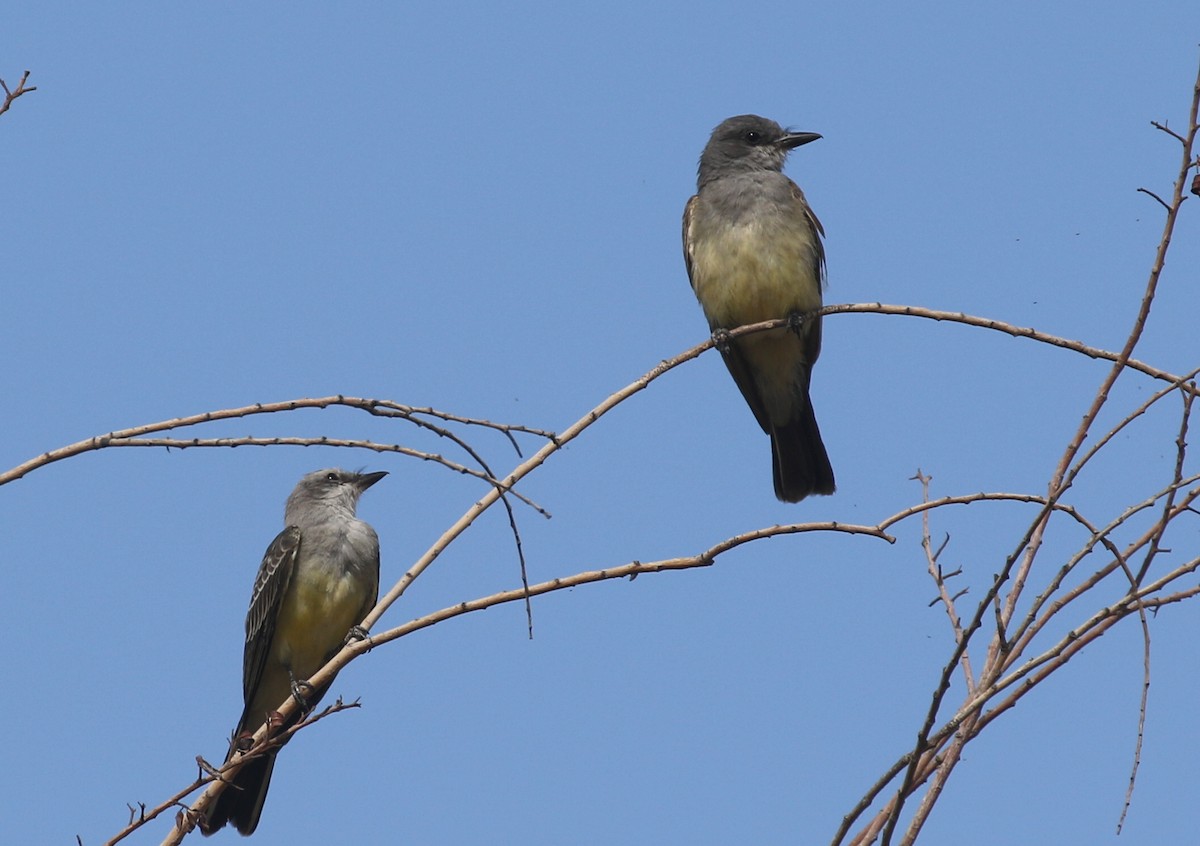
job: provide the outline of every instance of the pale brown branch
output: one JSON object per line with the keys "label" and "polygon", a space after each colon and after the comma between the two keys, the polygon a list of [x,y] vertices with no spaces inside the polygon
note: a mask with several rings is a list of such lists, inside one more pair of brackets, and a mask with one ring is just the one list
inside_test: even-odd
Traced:
{"label": "pale brown branch", "polygon": [[[875,537],[893,543],[894,539],[877,527],[835,522],[778,525],[746,532],[722,541],[694,555],[646,562],[634,561],[618,566],[583,572],[529,586],[529,596],[536,596],[589,583],[637,576],[641,574],[690,569],[711,566],[719,556],[751,542],[773,537],[814,532],[837,532]],[[513,589],[448,607],[370,637],[370,643],[353,644],[348,648],[363,652],[370,648],[396,639],[454,617],[517,600],[524,595],[523,589]]]}
{"label": "pale brown branch", "polygon": [[[966,505],[978,502],[993,501],[1007,501],[1032,504],[1045,505],[1046,497],[1039,495],[997,492],[982,492],[973,494],[949,496],[927,502],[923,502],[904,509],[880,522],[877,528],[885,530],[908,518],[927,511],[951,505]],[[1069,515],[1087,525],[1072,506],[1059,504],[1055,504],[1052,509]]]}
{"label": "pale brown branch", "polygon": [[451,422],[494,429],[506,435],[519,456],[523,455],[513,433],[526,434],[553,441],[556,436],[552,431],[516,424],[501,424],[485,419],[468,417],[428,407],[418,407],[387,400],[378,400],[378,414],[383,414],[383,409],[388,409],[406,417],[418,415],[425,415]]}
{"label": "pale brown branch", "polygon": [[[271,414],[307,409],[325,409],[338,406],[356,409],[379,416],[379,409],[394,406],[389,401],[334,395],[317,398],[301,398],[271,403],[256,403],[246,406],[212,411],[135,426],[92,437],[42,454],[0,473],[0,485],[16,480],[39,468],[80,454],[105,448],[114,440],[124,440],[216,421],[242,418],[262,414]],[[492,428],[504,429],[506,424],[493,424]],[[413,414],[427,412],[421,408]],[[484,425],[476,421],[476,425]]]}
{"label": "pale brown branch", "polygon": [[[928,571],[938,592],[938,600],[943,605],[955,642],[961,642],[963,638],[963,627],[955,606],[956,596],[952,596],[946,583],[946,577],[940,564],[940,556],[949,540],[949,535],[937,551],[933,549],[929,519],[930,511],[926,510],[922,512],[922,548],[925,554]],[[966,687],[969,693],[974,689],[975,681],[970,662],[969,653],[963,650],[961,664]],[[922,485],[922,502],[929,502],[929,488],[932,477],[924,475],[919,468],[914,478]]]}
{"label": "pale brown branch", "polygon": [[198,789],[209,779],[205,778],[199,778],[194,781],[152,809],[147,811],[144,805],[140,805],[141,811],[138,819],[131,818],[128,824],[111,838],[105,842],[105,846],[113,846],[134,832],[172,808],[177,807],[186,796]]}
{"label": "pale brown branch", "polygon": [[[878,303],[864,303],[825,306],[820,313],[825,315],[857,313],[868,313],[914,317],[942,322],[953,322],[1000,332],[1014,337],[1025,338],[1055,347],[1072,351],[1093,359],[1116,362],[1121,359],[1120,353],[1114,352],[1091,346],[1079,341],[1059,337],[1028,327],[1021,327],[1002,321],[965,314],[903,305],[894,305]],[[1157,380],[1172,383],[1180,380],[1178,376],[1135,359],[1129,359],[1123,362],[1123,367],[1140,372]]]}
{"label": "pale brown branch", "polygon": [[[966,731],[954,735],[948,750],[939,757],[931,757],[927,762],[920,781],[914,787],[921,785],[932,775],[932,782],[922,799],[901,841],[901,846],[912,846],[937,801],[940,797],[951,774],[961,758],[963,749],[976,732]],[[899,824],[899,814],[894,811],[888,818],[888,825],[893,827]],[[889,844],[891,839],[891,828],[885,830],[884,845]]]}
{"label": "pale brown branch", "polygon": [[[1110,575],[1126,560],[1149,542],[1158,532],[1158,523],[1132,542],[1108,564],[1099,567],[1080,583],[1052,603],[1045,613],[1041,613],[1047,602],[1059,588],[1067,575],[1097,542],[1103,542],[1110,534],[1136,514],[1153,507],[1154,503],[1185,485],[1200,481],[1200,474],[1187,479],[1180,480],[1140,502],[1129,506],[1101,530],[1093,530],[1093,535],[1086,544],[1061,567],[1046,589],[1036,597],[1025,618],[1011,637],[1013,650],[1020,654],[1028,643],[1052,618],[1068,605],[1085,594]],[[1169,522],[1187,510],[1200,496],[1200,487],[1187,493],[1183,501],[1172,509],[1164,519]]]}
{"label": "pale brown branch", "polygon": [[1128,414],[1093,444],[1091,448],[1078,458],[1065,477],[1063,487],[1070,487],[1086,465],[1114,438],[1135,420],[1145,414],[1153,405],[1178,390],[1188,404],[1196,395],[1195,385],[1190,383],[1200,372],[1200,368],[1195,368],[1154,393],[1140,405]]}
{"label": "pale brown branch", "polygon": [[1129,780],[1121,812],[1116,827],[1116,834],[1120,834],[1131,805],[1141,761],[1144,740],[1151,670],[1151,644],[1148,624],[1145,618],[1145,605],[1139,602],[1139,610],[1143,631],[1143,683],[1139,703],[1135,745]]}
{"label": "pale brown branch", "polygon": [[1150,597],[1143,600],[1143,605],[1148,609],[1156,611],[1169,605],[1178,603],[1184,601],[1200,594],[1200,584],[1168,595],[1160,597]]}

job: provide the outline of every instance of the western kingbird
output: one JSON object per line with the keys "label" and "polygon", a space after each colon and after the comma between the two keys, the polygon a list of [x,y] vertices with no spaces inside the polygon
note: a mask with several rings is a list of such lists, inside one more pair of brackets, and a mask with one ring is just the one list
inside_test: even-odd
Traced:
{"label": "western kingbird", "polygon": [[[258,570],[246,619],[243,674],[244,710],[236,728],[226,763],[245,748],[244,743],[292,693],[310,710],[329,688],[313,689],[305,681],[337,653],[376,602],[379,584],[379,544],[377,534],[368,523],[356,518],[356,505],[363,492],[386,475],[386,471],[366,474],[327,468],[304,476],[287,499],[284,530],[271,543]],[[253,834],[261,815],[278,749],[245,763],[199,823],[204,835],[212,834],[230,821],[243,836]],[[287,725],[298,722],[300,712]]]}
{"label": "western kingbird", "polygon": [[718,345],[731,374],[772,445],[774,489],[779,500],[796,503],[811,494],[832,494],[836,486],[809,396],[811,369],[820,354],[821,317],[798,318],[821,307],[825,265],[821,225],[798,186],[781,172],[789,151],[821,137],[816,133],[788,132],[773,121],[752,114],[728,118],[715,128],[699,160],[697,192],[687,203],[683,219],[684,255],[691,285],[714,333],[772,319],[792,318],[790,327],[747,335]]}

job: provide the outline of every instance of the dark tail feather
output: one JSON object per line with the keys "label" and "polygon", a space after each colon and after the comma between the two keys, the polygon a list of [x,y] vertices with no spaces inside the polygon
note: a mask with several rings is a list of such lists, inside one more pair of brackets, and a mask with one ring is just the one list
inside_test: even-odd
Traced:
{"label": "dark tail feather", "polygon": [[809,401],[800,416],[784,426],[777,427],[771,433],[774,487],[777,498],[786,502],[799,502],[811,494],[828,495],[835,492],[835,481],[833,471],[821,438],[817,422]]}
{"label": "dark tail feather", "polygon": [[251,835],[257,827],[269,786],[277,750],[260,758],[247,762],[232,779],[232,783],[223,791],[200,824],[201,831],[205,836],[210,835],[231,822],[237,831],[243,835]]}
{"label": "dark tail feather", "polygon": [[[202,834],[209,836],[230,822],[244,836],[254,832],[259,822],[277,755],[282,745],[290,740],[290,736],[284,736],[281,745],[269,753],[246,763],[237,773],[199,823]],[[276,724],[273,733],[276,737],[298,722],[313,709],[329,689],[331,682],[323,687],[309,692],[305,699],[305,708],[297,710],[283,726]],[[234,743],[256,731],[260,724],[249,716],[250,707],[248,704],[234,732]],[[232,749],[225,759],[226,764],[236,752]],[[331,658],[340,649],[340,645],[326,657]]]}

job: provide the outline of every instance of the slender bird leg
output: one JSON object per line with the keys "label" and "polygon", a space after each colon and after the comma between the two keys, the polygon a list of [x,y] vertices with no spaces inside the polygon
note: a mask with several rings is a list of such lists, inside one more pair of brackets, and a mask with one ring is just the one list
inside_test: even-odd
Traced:
{"label": "slender bird leg", "polygon": [[353,642],[358,641],[366,641],[368,653],[373,647],[373,642],[368,630],[358,625],[354,625],[349,631],[343,645],[348,645]]}
{"label": "slender bird leg", "polygon": [[791,312],[787,318],[787,324],[789,329],[799,337],[803,338],[802,330],[806,321],[805,314],[798,312]]}
{"label": "slender bird leg", "polygon": [[714,345],[723,355],[730,351],[730,345],[731,341],[730,334],[725,328],[718,328],[713,331],[711,335]]}
{"label": "slender bird leg", "polygon": [[297,680],[289,667],[288,673],[290,681],[291,693],[296,700],[301,710],[306,712],[310,709],[309,698],[314,692],[313,686],[306,680]]}

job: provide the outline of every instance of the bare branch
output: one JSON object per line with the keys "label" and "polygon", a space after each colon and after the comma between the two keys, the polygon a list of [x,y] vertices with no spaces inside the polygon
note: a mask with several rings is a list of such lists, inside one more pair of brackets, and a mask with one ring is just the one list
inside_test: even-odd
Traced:
{"label": "bare branch", "polygon": [[[80,441],[40,455],[4,472],[0,472],[0,485],[16,480],[33,471],[52,463],[84,453],[105,448],[114,440],[125,440],[202,424],[263,414],[285,413],[305,409],[326,409],[337,406],[353,408],[378,416],[380,408],[389,408],[394,405],[390,401],[335,395],[318,398],[302,398],[271,403],[257,403],[247,406],[212,411],[121,429]],[[520,429],[504,424],[485,424],[510,433]],[[423,409],[413,411],[413,416],[397,415],[413,421],[416,415],[430,413]],[[472,425],[485,425],[482,421],[471,420]]]}
{"label": "bare branch", "polygon": [[37,90],[37,86],[27,86],[26,83],[30,75],[30,71],[26,70],[23,74],[16,88],[10,90],[7,84],[0,78],[0,87],[2,87],[5,95],[3,103],[0,103],[0,114],[5,113],[16,99],[23,95]]}
{"label": "bare branch", "polygon": [[1173,483],[1163,503],[1163,514],[1159,521],[1160,530],[1156,532],[1152,538],[1144,560],[1134,581],[1135,586],[1142,581],[1161,549],[1161,542],[1174,507],[1175,493],[1183,482],[1184,463],[1187,451],[1187,436],[1194,396],[1185,392],[1182,396],[1183,406],[1179,429],[1176,440],[1176,461],[1173,477]]}
{"label": "bare branch", "polygon": [[1159,196],[1159,195],[1152,191],[1143,187],[1137,189],[1138,192],[1146,194],[1154,199],[1162,205],[1168,212],[1171,210],[1171,206]]}
{"label": "bare branch", "polygon": [[[105,445],[110,448],[131,447],[153,447],[171,449],[208,448],[233,448],[241,446],[267,447],[272,446],[318,446],[369,450],[380,453],[396,453],[439,464],[461,474],[468,475],[494,485],[499,481],[485,473],[465,466],[441,455],[422,451],[396,444],[388,444],[365,440],[352,440],[332,438],[322,436],[313,438],[281,437],[266,438],[248,437],[176,439],[170,438],[114,438]],[[547,510],[519,492],[512,490],[511,494],[546,518],[551,516]]]}
{"label": "bare branch", "polygon": [[[1085,344],[1079,341],[1062,338],[1028,327],[1021,327],[997,320],[969,315],[959,312],[950,312],[911,306],[869,303],[824,306],[820,313],[825,315],[859,313],[869,313],[915,317],[942,322],[952,322],[983,328],[1069,350],[1094,359],[1116,362],[1121,361],[1121,354]],[[1135,359],[1123,360],[1123,366],[1164,382],[1175,383],[1180,381],[1180,377]]]}
{"label": "bare branch", "polygon": [[[959,616],[955,607],[955,596],[951,595],[946,584],[946,577],[939,563],[939,558],[949,540],[948,534],[942,545],[935,551],[933,550],[929,522],[930,510],[922,511],[922,548],[925,552],[928,570],[938,592],[938,599],[944,607],[956,643],[963,641],[963,630]],[[974,691],[975,681],[968,653],[964,650],[962,654],[961,663],[964,679],[968,692]],[[932,477],[924,475],[919,469],[915,477],[922,485],[922,502],[929,502],[929,487]]]}
{"label": "bare branch", "polygon": [[[1169,135],[1179,141],[1180,143],[1187,144],[1187,139],[1170,129],[1165,123],[1161,123],[1157,121],[1150,121],[1151,125],[1155,128]],[[1164,206],[1168,205],[1165,202]]]}

